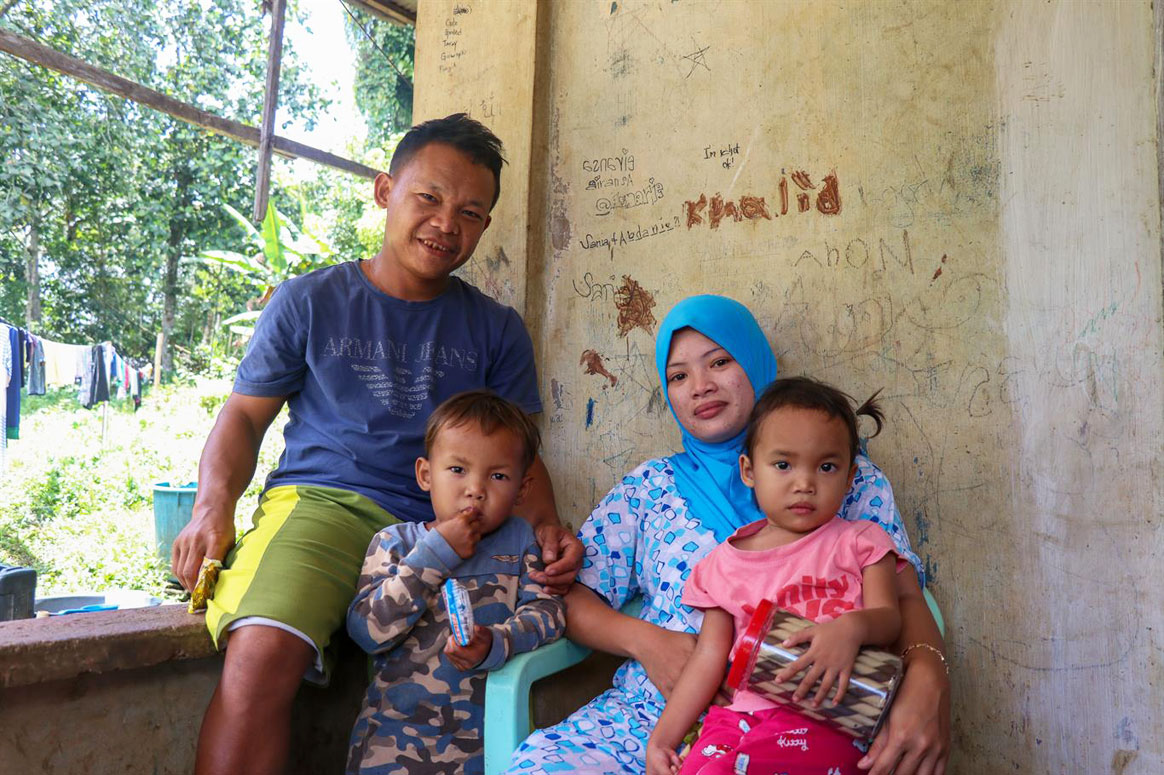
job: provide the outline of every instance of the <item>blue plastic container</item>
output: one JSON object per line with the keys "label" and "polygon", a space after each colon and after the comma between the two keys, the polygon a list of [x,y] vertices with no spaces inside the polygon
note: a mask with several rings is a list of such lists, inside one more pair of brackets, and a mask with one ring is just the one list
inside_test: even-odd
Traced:
{"label": "blue plastic container", "polygon": [[198,483],[191,483],[183,485],[171,485],[168,481],[153,485],[153,500],[155,539],[158,552],[164,561],[169,562],[173,543],[180,532],[190,521]]}

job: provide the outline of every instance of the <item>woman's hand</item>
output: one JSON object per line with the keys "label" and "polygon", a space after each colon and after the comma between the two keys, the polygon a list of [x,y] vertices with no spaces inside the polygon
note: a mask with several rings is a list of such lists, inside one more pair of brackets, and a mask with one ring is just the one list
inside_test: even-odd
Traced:
{"label": "woman's hand", "polygon": [[935,656],[919,650],[916,659],[911,659],[885,725],[874,741],[868,753],[857,765],[862,769],[868,769],[871,775],[944,775],[950,751],[950,705],[949,682],[944,666]]}
{"label": "woman's hand", "polygon": [[632,650],[632,656],[643,665],[649,678],[665,699],[668,699],[683,669],[694,650],[697,638],[694,634],[671,631],[654,625],[650,625],[649,636],[640,640]]}

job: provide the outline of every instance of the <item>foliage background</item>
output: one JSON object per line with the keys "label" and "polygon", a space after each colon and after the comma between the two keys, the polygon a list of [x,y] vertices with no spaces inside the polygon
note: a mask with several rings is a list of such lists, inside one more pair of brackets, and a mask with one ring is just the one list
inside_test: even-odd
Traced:
{"label": "foliage background", "polygon": [[[0,316],[52,340],[81,343],[111,341],[124,355],[150,360],[158,331],[168,333],[167,372],[174,366],[171,356],[199,367],[215,355],[239,355],[242,344],[220,322],[256,303],[252,286],[228,268],[200,263],[195,257],[204,250],[236,250],[247,244],[246,235],[221,206],[227,204],[246,214],[252,209],[256,151],[9,55],[0,54]],[[256,126],[261,119],[268,25],[257,0],[55,0],[48,2],[0,3],[0,26],[216,114]],[[386,24],[352,8],[345,27],[356,54],[355,92],[370,132],[344,152],[371,166],[385,166],[395,140],[411,121],[412,28]],[[276,158],[271,198],[282,211],[298,215],[300,197],[307,204],[314,228],[341,260],[362,257],[375,250],[378,233],[369,182],[318,166],[310,177],[292,174],[290,163]],[[289,39],[284,42],[278,116],[283,128],[295,121],[308,128],[330,105],[306,75],[303,58]],[[302,21],[305,0],[290,0],[288,14]]]}
{"label": "foliage background", "polygon": [[[134,413],[130,402],[118,401],[90,410],[79,407],[71,390],[58,390],[46,396],[27,397],[22,419],[22,440],[9,446],[6,473],[0,481],[0,563],[35,568],[38,572],[37,596],[121,588],[145,590],[157,596],[174,596],[174,590],[167,591],[168,563],[156,553],[152,498],[154,483],[184,484],[196,480],[198,455],[218,409],[230,391],[231,378],[185,378],[148,393],[139,412]],[[271,471],[282,450],[281,430],[287,416],[284,411],[268,432],[259,460],[259,472]],[[236,524],[239,530],[247,529],[265,475],[259,474],[238,504]]]}
{"label": "foliage background", "polygon": [[[37,568],[39,595],[122,587],[164,593],[167,564],[153,551],[152,484],[194,481],[200,449],[227,394],[245,343],[221,322],[258,304],[252,279],[197,257],[203,250],[250,251],[249,237],[223,206],[251,212],[256,151],[6,54],[0,54],[0,318],[52,340],[85,344],[108,340],[134,362],[151,361],[156,334],[165,329],[171,346],[163,386],[147,395],[138,413],[119,401],[83,410],[71,389],[24,399],[20,439],[10,442],[6,466],[0,467],[0,562]],[[222,116],[258,126],[262,103],[268,35],[259,0],[0,0],[0,27]],[[353,88],[370,132],[341,153],[384,170],[396,141],[411,122],[412,28],[391,26],[351,8],[345,28],[357,56]],[[318,166],[305,176],[276,156],[271,201],[330,247],[335,261],[365,257],[377,250],[384,216],[370,201],[370,183]],[[284,42],[278,115],[284,127],[292,121],[308,126],[330,106],[306,76],[304,60],[290,40]],[[245,528],[266,472],[274,467],[281,448],[282,416],[269,432],[251,488],[239,504],[237,525]],[[289,0],[288,15],[302,22],[306,5],[322,0]]]}

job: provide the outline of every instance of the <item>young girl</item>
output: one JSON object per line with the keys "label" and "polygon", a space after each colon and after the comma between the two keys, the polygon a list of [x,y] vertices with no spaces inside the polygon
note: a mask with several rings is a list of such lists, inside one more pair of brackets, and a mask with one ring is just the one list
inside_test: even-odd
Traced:
{"label": "young girl", "polygon": [[854,412],[848,396],[832,387],[805,377],[775,380],[754,406],[739,461],[741,479],[753,491],[765,518],[741,528],[696,566],[682,596],[685,604],[705,611],[696,649],[686,665],[647,744],[648,775],[824,774],[856,775],[862,754],[850,736],[746,690],[737,692],[731,705],[709,709],[697,742],[681,765],[675,749],[722,684],[735,633],[741,633],[757,604],[763,599],[817,622],[784,643],[789,646],[810,641],[805,654],[776,677],[780,682],[808,669],[795,696],[802,700],[820,678],[821,684],[811,702],[818,707],[834,688],[832,703],[844,696],[859,647],[866,644],[889,645],[899,636],[900,620],[894,575],[908,565],[896,556],[892,540],[880,527],[867,521],[848,522],[836,517],[856,470],[858,413],[873,417],[879,433],[883,416],[872,398]]}

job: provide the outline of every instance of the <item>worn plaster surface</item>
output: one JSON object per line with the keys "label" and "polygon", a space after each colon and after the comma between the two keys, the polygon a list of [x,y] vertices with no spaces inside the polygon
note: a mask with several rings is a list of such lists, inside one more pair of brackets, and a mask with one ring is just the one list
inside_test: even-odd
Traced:
{"label": "worn plaster surface", "polygon": [[[528,249],[531,146],[532,140],[535,34],[538,22],[538,3],[505,1],[494,5],[448,0],[428,0],[417,25],[414,120],[418,122],[462,111],[485,124],[503,140],[507,162],[502,175],[502,192],[495,210],[506,214],[489,225],[472,259],[459,271],[459,275],[496,298],[524,312],[526,287],[525,259]],[[506,14],[504,28],[478,22],[482,18],[500,12]],[[449,83],[459,84],[457,89],[446,88]]]}
{"label": "worn plaster surface", "polygon": [[[771,337],[783,374],[806,373],[832,381],[861,399],[880,388],[890,422],[870,450],[894,482],[898,505],[945,614],[954,673],[955,772],[1163,772],[1159,586],[1149,582],[1160,565],[1164,412],[1157,58],[1161,27],[1150,3],[1021,2],[747,3],[676,0],[538,3],[459,1],[421,7],[422,43],[452,22],[495,46],[469,51],[449,70],[430,54],[418,57],[418,84],[441,95],[425,105],[467,104],[501,84],[515,84],[530,107],[510,130],[521,136],[532,114],[529,210],[504,200],[497,221],[530,219],[525,257],[486,269],[485,285],[525,284],[525,315],[539,353],[546,449],[562,515],[576,527],[623,472],[679,443],[652,366],[654,329],[672,304],[692,292],[724,292],[748,304]],[[535,12],[535,51],[526,47]]]}

